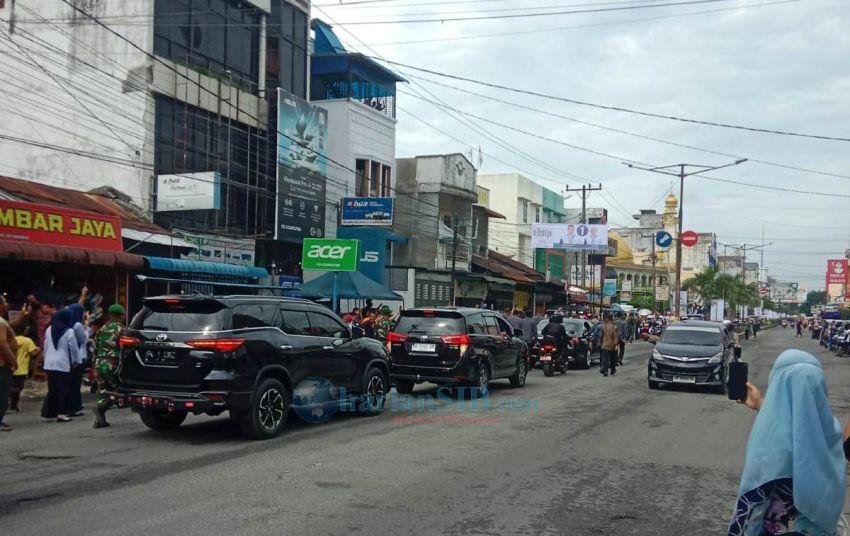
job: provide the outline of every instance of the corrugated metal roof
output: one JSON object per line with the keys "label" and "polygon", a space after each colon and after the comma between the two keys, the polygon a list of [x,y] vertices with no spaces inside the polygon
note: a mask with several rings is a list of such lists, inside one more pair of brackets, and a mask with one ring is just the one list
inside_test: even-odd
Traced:
{"label": "corrugated metal roof", "polygon": [[145,259],[150,269],[155,270],[176,273],[198,273],[248,278],[256,279],[268,277],[268,273],[264,268],[258,267],[250,267],[211,262],[174,259],[159,257],[145,256]]}
{"label": "corrugated metal roof", "polygon": [[0,175],[0,198],[10,200],[52,205],[72,209],[94,212],[100,214],[115,216],[121,219],[123,226],[133,229],[164,234],[169,234],[166,230],[145,219],[142,215],[104,195],[89,193],[71,189],[52,186],[32,181],[18,179]]}

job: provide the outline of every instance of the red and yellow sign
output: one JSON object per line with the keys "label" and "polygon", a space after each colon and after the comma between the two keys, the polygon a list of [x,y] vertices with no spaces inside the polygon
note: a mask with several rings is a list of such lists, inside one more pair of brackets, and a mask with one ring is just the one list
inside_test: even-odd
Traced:
{"label": "red and yellow sign", "polygon": [[117,217],[44,205],[12,201],[0,200],[0,240],[69,247],[123,252],[123,244],[121,236],[121,221]]}

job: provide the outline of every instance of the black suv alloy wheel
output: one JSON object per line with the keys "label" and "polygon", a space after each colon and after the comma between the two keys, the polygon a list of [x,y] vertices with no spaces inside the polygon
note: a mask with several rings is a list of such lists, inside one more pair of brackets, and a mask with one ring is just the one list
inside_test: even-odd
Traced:
{"label": "black suv alloy wheel", "polygon": [[365,376],[363,392],[363,402],[362,414],[370,416],[379,415],[383,410],[385,405],[387,393],[387,381],[384,373],[379,368],[371,368]]}
{"label": "black suv alloy wheel", "polygon": [[283,430],[289,410],[289,396],[283,384],[275,378],[266,378],[260,384],[252,396],[249,412],[243,423],[245,433],[256,439],[268,439],[276,436]]}
{"label": "black suv alloy wheel", "polygon": [[526,381],[527,375],[527,365],[525,359],[521,358],[517,366],[517,370],[515,374],[509,378],[510,383],[511,387],[518,388],[524,387]]}

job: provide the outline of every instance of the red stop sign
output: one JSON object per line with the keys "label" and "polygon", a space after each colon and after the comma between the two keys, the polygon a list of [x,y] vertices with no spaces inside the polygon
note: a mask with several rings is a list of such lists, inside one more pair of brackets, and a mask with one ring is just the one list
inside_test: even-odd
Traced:
{"label": "red stop sign", "polygon": [[681,241],[682,245],[688,247],[692,247],[696,245],[698,241],[698,236],[696,232],[692,231],[684,231],[681,236]]}

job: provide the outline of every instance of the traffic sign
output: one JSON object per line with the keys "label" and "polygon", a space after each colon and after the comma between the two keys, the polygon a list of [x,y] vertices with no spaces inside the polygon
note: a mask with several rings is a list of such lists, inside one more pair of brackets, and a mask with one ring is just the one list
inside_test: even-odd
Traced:
{"label": "traffic sign", "polygon": [[693,231],[684,231],[681,236],[681,244],[686,247],[692,247],[696,245],[698,241],[698,235]]}
{"label": "traffic sign", "polygon": [[664,248],[670,247],[672,243],[673,239],[672,235],[666,231],[657,231],[655,239],[656,243],[659,247]]}

